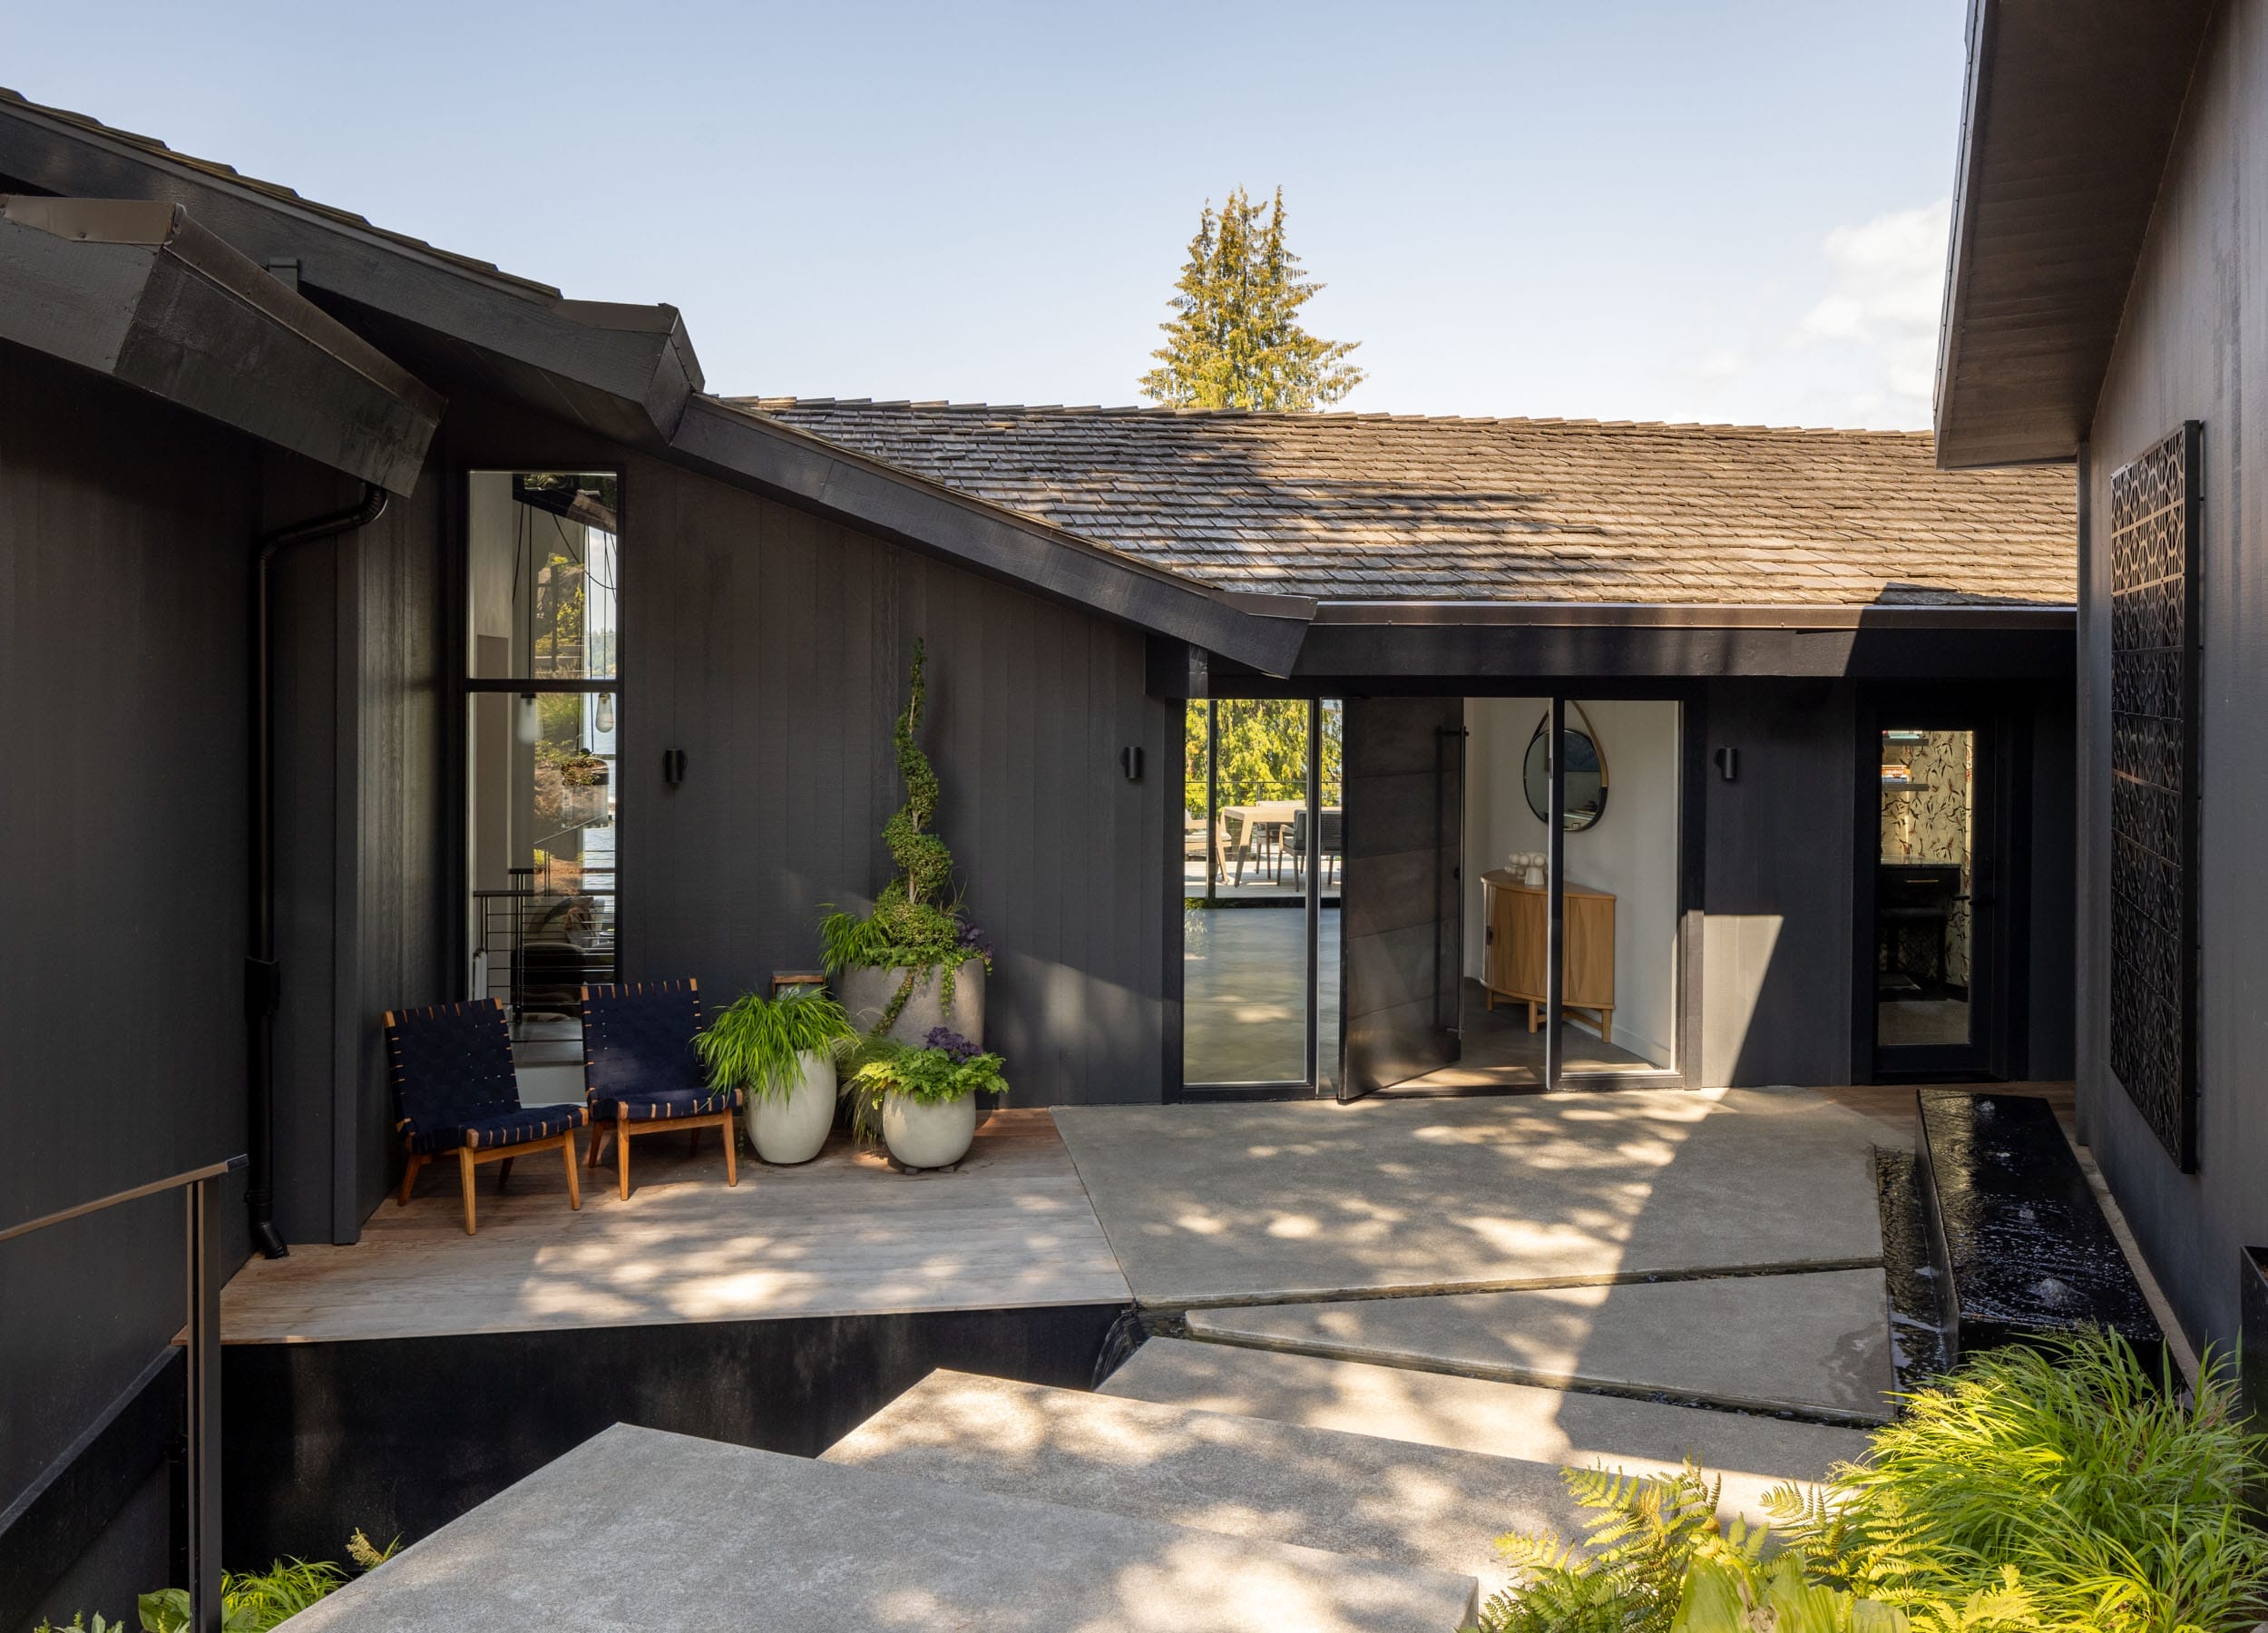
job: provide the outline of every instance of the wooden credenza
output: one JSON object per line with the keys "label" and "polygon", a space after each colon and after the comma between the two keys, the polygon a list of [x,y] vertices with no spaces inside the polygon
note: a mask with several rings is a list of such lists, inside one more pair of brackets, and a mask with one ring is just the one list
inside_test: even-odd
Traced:
{"label": "wooden credenza", "polygon": [[[1529,1031],[1538,1031],[1548,997],[1548,888],[1530,885],[1510,871],[1497,869],[1483,873],[1485,940],[1483,981],[1491,1011],[1499,998],[1527,1003]],[[1611,1016],[1615,1004],[1615,895],[1569,884],[1565,887],[1565,970],[1562,1010],[1597,1021],[1602,1037],[1611,1037]]]}

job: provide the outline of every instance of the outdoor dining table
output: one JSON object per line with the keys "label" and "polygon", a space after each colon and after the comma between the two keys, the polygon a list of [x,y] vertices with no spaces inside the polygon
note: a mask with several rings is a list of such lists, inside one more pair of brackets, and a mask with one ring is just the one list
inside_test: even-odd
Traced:
{"label": "outdoor dining table", "polygon": [[[1302,800],[1276,799],[1219,807],[1219,816],[1233,822],[1231,846],[1237,855],[1235,884],[1240,885],[1245,861],[1251,849],[1251,841],[1255,832],[1268,831],[1273,837],[1292,826],[1305,803]],[[1336,814],[1341,808],[1335,805],[1321,807],[1325,814]]]}

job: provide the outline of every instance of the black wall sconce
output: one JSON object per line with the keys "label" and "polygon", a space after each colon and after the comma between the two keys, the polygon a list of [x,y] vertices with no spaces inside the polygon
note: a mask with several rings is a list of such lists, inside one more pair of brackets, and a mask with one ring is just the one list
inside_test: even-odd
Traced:
{"label": "black wall sconce", "polygon": [[1139,746],[1129,746],[1119,750],[1119,762],[1126,780],[1131,783],[1138,783],[1141,779],[1143,768],[1143,748]]}
{"label": "black wall sconce", "polygon": [[1719,748],[1715,751],[1714,761],[1723,779],[1729,783],[1736,780],[1738,773],[1738,748],[1727,746]]}
{"label": "black wall sconce", "polygon": [[673,787],[681,785],[685,773],[687,757],[682,749],[671,748],[665,750],[663,758],[663,773],[665,783]]}

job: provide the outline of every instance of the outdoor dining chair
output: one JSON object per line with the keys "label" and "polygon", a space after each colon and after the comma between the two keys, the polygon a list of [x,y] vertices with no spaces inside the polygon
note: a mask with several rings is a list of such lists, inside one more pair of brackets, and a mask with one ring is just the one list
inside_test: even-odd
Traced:
{"label": "outdoor dining chair", "polygon": [[688,1130],[697,1151],[701,1129],[714,1126],[723,1134],[728,1186],[737,1186],[737,1141],[733,1118],[744,1100],[740,1089],[713,1090],[692,1044],[702,1025],[696,981],[585,986],[581,989],[587,1103],[592,1124],[588,1159],[595,1169],[603,1139],[611,1133],[615,1140],[621,1197],[629,1198],[631,1137],[669,1129]]}
{"label": "outdoor dining chair", "polygon": [[573,1132],[587,1121],[586,1108],[573,1104],[522,1106],[508,1024],[501,1003],[494,999],[385,1012],[384,1024],[397,1120],[407,1159],[396,1206],[406,1206],[422,1167],[448,1151],[455,1150],[460,1172],[465,1232],[475,1233],[474,1169],[480,1163],[498,1161],[500,1188],[515,1157],[556,1149],[563,1152],[571,1208],[582,1206]]}

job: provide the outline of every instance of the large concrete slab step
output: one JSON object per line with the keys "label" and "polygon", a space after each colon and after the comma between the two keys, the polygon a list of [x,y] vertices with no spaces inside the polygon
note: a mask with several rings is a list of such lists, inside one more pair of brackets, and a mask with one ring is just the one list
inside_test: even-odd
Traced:
{"label": "large concrete slab step", "polygon": [[1889,1422],[1895,1386],[1885,1276],[1878,1267],[1825,1272],[1204,1309],[1188,1313],[1188,1330],[1195,1337],[1559,1388],[1604,1389],[1765,1412],[1792,1412],[1843,1423]]}
{"label": "large concrete slab step", "polygon": [[1134,1296],[1144,1305],[1176,1308],[1374,1290],[1422,1292],[1548,1286],[1716,1271],[1843,1267],[1880,1262],[1882,1247],[1872,1153],[1881,1125],[1807,1090],[1723,1089],[1425,1100],[1057,1108],[1052,1114]]}
{"label": "large concrete slab step", "polygon": [[1443,1633],[1473,1612],[1472,1578],[1276,1543],[619,1425],[552,1462],[293,1619],[293,1632],[408,1633],[440,1628],[623,1629],[758,1627],[808,1633],[872,1633],[875,1628],[982,1628],[987,1633],[1241,1633],[1280,1627],[1342,1633]]}
{"label": "large concrete slab step", "polygon": [[1676,1467],[1686,1454],[1724,1480],[1724,1505],[1752,1519],[1762,1519],[1764,1492],[1784,1481],[1816,1482],[1838,1462],[1855,1461],[1866,1454],[1868,1436],[1853,1429],[1283,1353],[1177,1339],[1154,1338],[1140,1345],[1101,1387],[1105,1394],[1551,1464],[1616,1467],[1637,1472]]}
{"label": "large concrete slab step", "polygon": [[1492,1541],[1510,1529],[1579,1537],[1582,1520],[1557,1466],[1432,1445],[938,1370],[822,1454],[826,1461],[1247,1538],[1478,1577],[1484,1598],[1506,1583]]}

